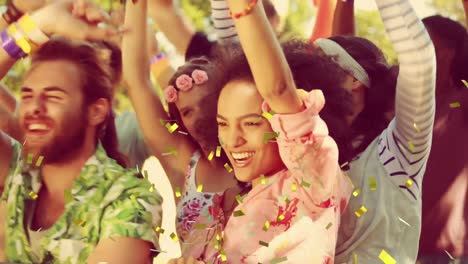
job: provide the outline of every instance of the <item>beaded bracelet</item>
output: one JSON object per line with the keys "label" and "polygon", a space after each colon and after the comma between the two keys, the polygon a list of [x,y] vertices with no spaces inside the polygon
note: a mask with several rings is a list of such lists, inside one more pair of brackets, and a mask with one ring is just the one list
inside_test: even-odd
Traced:
{"label": "beaded bracelet", "polygon": [[250,1],[247,7],[241,12],[234,14],[230,11],[230,14],[233,19],[238,19],[251,13],[254,7],[257,5],[258,1],[259,0],[250,0]]}
{"label": "beaded bracelet", "polygon": [[7,29],[8,34],[14,39],[16,43],[22,50],[25,54],[30,54],[32,50],[32,45],[31,45],[23,32],[17,28],[16,23],[10,25]]}

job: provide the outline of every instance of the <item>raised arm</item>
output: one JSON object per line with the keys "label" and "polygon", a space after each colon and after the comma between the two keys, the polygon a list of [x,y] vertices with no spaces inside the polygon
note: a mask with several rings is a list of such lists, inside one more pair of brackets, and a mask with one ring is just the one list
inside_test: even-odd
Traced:
{"label": "raised arm", "polygon": [[[253,74],[258,91],[276,113],[296,113],[302,110],[302,103],[296,92],[296,88],[291,71],[277,39],[267,19],[263,8],[262,1],[258,1],[258,5],[251,9],[251,13],[234,20],[238,32],[241,44],[244,51]],[[230,9],[234,15],[244,12],[252,1],[246,0],[228,0]]]}
{"label": "raised arm", "polygon": [[355,36],[356,32],[355,31],[355,27],[354,4],[354,0],[341,0],[337,2],[333,21],[333,25],[332,36],[341,35],[346,35]]}
{"label": "raised arm", "polygon": [[387,148],[400,162],[388,162],[387,166],[401,166],[403,170],[415,183],[412,188],[419,188],[430,149],[435,108],[435,90],[436,66],[434,46],[423,24],[417,16],[413,8],[408,0],[376,0],[384,24],[389,37],[397,53],[400,64],[399,75],[397,81],[395,112],[395,118],[390,124],[386,134],[388,144]]}
{"label": "raised arm", "polygon": [[[137,118],[143,133],[146,142],[152,152],[160,161],[168,176],[173,186],[183,186],[185,172],[191,156],[195,148],[188,140],[185,136],[178,133],[171,134],[166,127],[160,124],[160,119],[168,121],[169,118],[153,88],[150,81],[148,68],[149,64],[146,53],[146,30],[147,24],[146,20],[147,4],[147,0],[141,0],[139,1],[127,1],[125,20],[126,27],[130,29],[129,33],[124,35],[122,45],[123,67],[123,74],[127,85],[130,98],[137,114]],[[172,147],[177,149],[178,155],[163,156],[166,147]]]}
{"label": "raised arm", "polygon": [[195,33],[194,29],[190,25],[186,20],[186,19],[181,13],[179,8],[175,5],[174,0],[149,0],[148,13],[157,25],[160,31],[164,33],[171,43],[173,43],[180,54],[185,54],[186,51],[192,38]]}
{"label": "raised arm", "polygon": [[[316,39],[323,38],[327,38],[331,36],[332,32],[335,9],[337,0],[315,0],[312,2],[316,3],[318,9],[317,12],[316,20],[313,31],[309,42],[313,43]],[[341,2],[341,0],[337,2]]]}

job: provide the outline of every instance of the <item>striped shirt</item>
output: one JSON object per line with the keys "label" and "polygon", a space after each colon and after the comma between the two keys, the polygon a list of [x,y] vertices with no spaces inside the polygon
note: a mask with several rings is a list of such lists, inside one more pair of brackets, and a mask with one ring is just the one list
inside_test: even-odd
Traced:
{"label": "striped shirt", "polygon": [[229,8],[228,4],[226,0],[211,0],[212,18],[213,23],[215,31],[219,40],[223,43],[227,42],[238,41],[237,31],[235,27],[234,21],[231,17]]}
{"label": "striped shirt", "polygon": [[435,107],[435,75],[436,68],[434,47],[426,30],[408,0],[376,0],[381,16],[390,39],[398,55],[400,70],[397,82],[395,117],[381,134],[362,154],[351,163],[349,175],[360,192],[351,197],[350,203],[342,220],[337,248],[336,263],[353,263],[356,258],[359,263],[380,263],[379,256],[389,255],[399,263],[416,263],[421,224],[421,186],[431,144]]}

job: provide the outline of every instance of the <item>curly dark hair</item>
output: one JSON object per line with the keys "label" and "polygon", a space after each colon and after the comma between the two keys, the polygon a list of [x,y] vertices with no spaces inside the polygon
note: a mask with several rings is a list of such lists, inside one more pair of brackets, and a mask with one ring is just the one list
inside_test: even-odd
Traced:
{"label": "curly dark hair", "polygon": [[352,150],[353,157],[365,150],[368,146],[388,125],[389,121],[385,114],[394,109],[397,77],[399,70],[399,66],[392,66],[388,64],[382,51],[374,44],[370,41],[364,38],[347,36],[335,36],[330,38],[337,43],[343,48],[362,66],[369,76],[371,87],[365,90],[365,105],[363,111],[357,116],[352,125],[350,140],[355,143]]}
{"label": "curly dark hair", "polygon": [[[350,159],[350,141],[348,135],[348,126],[346,122],[346,116],[350,114],[352,110],[351,103],[351,97],[341,85],[345,77],[345,72],[330,59],[317,54],[313,46],[300,40],[290,40],[282,44],[283,51],[290,67],[297,87],[309,91],[316,89],[321,89],[326,100],[326,104],[320,114],[326,123],[329,129],[330,135],[336,142],[338,146],[340,154],[340,163]],[[241,46],[231,48],[231,55],[228,59],[224,58],[224,64],[222,86],[233,80],[241,80],[254,81],[248,62],[240,47]]]}

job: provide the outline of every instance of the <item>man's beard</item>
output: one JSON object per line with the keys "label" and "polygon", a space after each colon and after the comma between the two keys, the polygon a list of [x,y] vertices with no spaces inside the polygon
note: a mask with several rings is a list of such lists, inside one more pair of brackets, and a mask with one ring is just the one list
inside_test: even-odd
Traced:
{"label": "man's beard", "polygon": [[64,162],[73,158],[83,145],[85,140],[85,136],[87,123],[86,114],[82,110],[78,116],[65,118],[63,123],[59,128],[59,133],[50,140],[50,142],[42,146],[28,148],[27,137],[25,147],[26,153],[34,153],[36,159],[42,155],[44,158],[44,163],[57,163]]}

